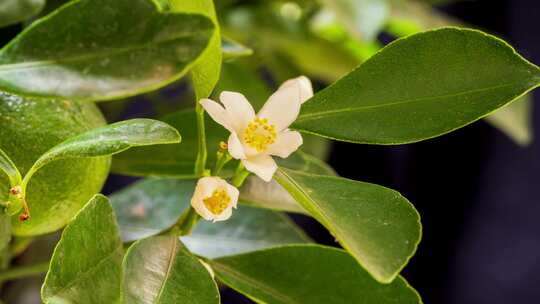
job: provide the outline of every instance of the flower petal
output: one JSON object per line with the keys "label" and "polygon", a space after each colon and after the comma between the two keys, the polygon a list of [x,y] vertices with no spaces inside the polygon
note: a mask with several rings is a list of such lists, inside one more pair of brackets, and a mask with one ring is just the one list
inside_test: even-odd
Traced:
{"label": "flower petal", "polygon": [[239,190],[235,187],[229,184],[228,183],[226,187],[227,191],[227,192],[231,199],[231,207],[236,209],[238,201],[239,197]]}
{"label": "flower petal", "polygon": [[255,118],[255,112],[252,106],[243,94],[235,92],[223,91],[220,95],[220,99],[221,103],[225,106],[225,109],[232,124],[237,133],[241,133],[245,128],[249,122]]}
{"label": "flower petal", "polygon": [[278,156],[282,158],[287,158],[290,154],[294,152],[302,145],[303,141],[301,134],[296,131],[286,130],[278,134],[276,142],[268,148],[267,153]]}
{"label": "flower petal", "polygon": [[219,186],[220,182],[220,178],[210,177],[204,177],[199,179],[195,188],[195,190],[191,200],[191,206],[195,209],[198,214],[206,220],[212,220],[215,216],[208,210],[204,204],[203,200],[207,197],[211,196],[214,190]]}
{"label": "flower petal", "polygon": [[226,110],[218,103],[212,100],[208,99],[203,99],[199,101],[202,106],[211,117],[216,122],[224,127],[231,132],[234,132],[234,126]]}
{"label": "flower petal", "polygon": [[235,132],[232,132],[229,137],[228,142],[228,150],[231,155],[234,159],[245,159],[246,157],[245,151],[243,146],[238,136]]}
{"label": "flower petal", "polygon": [[300,102],[303,103],[308,100],[313,96],[313,89],[312,84],[308,77],[304,76],[301,76],[296,78],[290,79],[284,82],[280,87],[281,88],[288,86],[299,86],[300,88]]}
{"label": "flower petal", "polygon": [[247,159],[243,159],[242,162],[246,169],[251,172],[255,174],[263,180],[269,182],[272,178],[277,169],[277,165],[275,161],[268,155],[261,154]]}
{"label": "flower petal", "polygon": [[289,85],[279,89],[273,94],[269,98],[257,116],[268,119],[271,124],[275,125],[277,133],[287,128],[295,121],[299,114],[301,105],[300,98],[300,87],[297,85]]}

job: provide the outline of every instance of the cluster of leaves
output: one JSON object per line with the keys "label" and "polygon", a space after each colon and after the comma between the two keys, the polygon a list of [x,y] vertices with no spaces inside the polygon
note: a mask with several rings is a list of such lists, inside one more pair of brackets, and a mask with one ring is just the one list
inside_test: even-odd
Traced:
{"label": "cluster of leaves", "polygon": [[[66,99],[89,103],[121,99],[160,89],[190,73],[196,100],[225,89],[243,92],[256,102],[263,102],[269,91],[255,71],[262,65],[279,81],[301,72],[332,83],[307,101],[292,128],[315,137],[306,138],[306,150],[319,154],[326,144],[321,138],[355,143],[388,145],[411,143],[439,136],[471,123],[512,102],[540,85],[540,69],[521,57],[503,40],[476,30],[449,27],[419,33],[401,39],[381,49],[374,37],[382,28],[399,36],[432,27],[430,22],[413,25],[395,12],[408,12],[391,1],[302,1],[294,2],[264,1],[242,6],[225,1],[215,11],[213,1],[161,0],[74,0],[31,24],[0,51],[0,91],[23,98]],[[228,135],[214,123],[206,121],[199,106],[168,114],[159,120],[137,119],[119,122],[77,135],[48,150],[23,176],[8,155],[0,150],[0,169],[8,175],[12,193],[0,219],[0,249],[3,257],[11,240],[10,216],[20,213],[29,181],[39,169],[58,159],[113,156],[113,173],[147,177],[111,196],[111,201],[98,194],[82,208],[64,230],[54,252],[42,290],[44,303],[220,303],[216,280],[260,303],[421,303],[419,295],[399,274],[413,255],[421,238],[420,217],[410,202],[394,190],[337,176],[321,159],[301,151],[280,163],[280,167],[270,184],[251,176],[241,190],[241,208],[225,223],[200,222],[190,235],[177,236],[168,229],[186,214],[196,180],[215,159],[217,144]],[[327,228],[344,249],[316,245],[281,212],[285,211],[311,216]],[[0,6],[0,26],[24,20],[42,8],[44,1],[14,0]],[[344,23],[311,24],[330,11]],[[253,46],[251,50],[223,35]],[[38,220],[53,221],[53,213]],[[244,61],[228,61],[253,54]],[[1,95],[0,102],[10,102]],[[231,173],[226,167],[224,177]]]}

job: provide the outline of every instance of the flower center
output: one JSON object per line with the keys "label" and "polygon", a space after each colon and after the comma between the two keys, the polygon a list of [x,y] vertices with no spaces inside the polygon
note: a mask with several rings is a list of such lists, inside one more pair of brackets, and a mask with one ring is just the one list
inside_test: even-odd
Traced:
{"label": "flower center", "polygon": [[273,124],[268,123],[268,119],[255,118],[254,120],[250,122],[244,132],[243,141],[249,146],[257,150],[257,152],[261,152],[267,149],[267,147],[275,142],[277,136],[275,128]]}
{"label": "flower center", "polygon": [[229,205],[231,201],[230,197],[224,189],[218,189],[213,192],[211,196],[204,199],[203,198],[203,202],[206,207],[209,211],[215,215],[218,215],[222,213]]}

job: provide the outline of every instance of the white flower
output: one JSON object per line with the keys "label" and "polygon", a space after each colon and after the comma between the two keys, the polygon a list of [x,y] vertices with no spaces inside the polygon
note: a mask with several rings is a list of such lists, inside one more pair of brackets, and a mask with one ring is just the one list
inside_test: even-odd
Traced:
{"label": "white flower", "polygon": [[206,220],[221,221],[227,220],[232,214],[232,208],[236,208],[239,195],[239,191],[233,186],[229,184],[224,180],[218,177],[203,177],[198,180],[194,193],[191,200],[191,205],[197,212],[200,216]]}
{"label": "white flower", "polygon": [[271,156],[287,157],[301,146],[303,141],[299,132],[289,130],[288,128],[296,119],[299,115],[301,104],[314,95],[310,80],[304,76],[285,81],[281,86],[267,101],[258,114],[255,114],[253,107],[242,94],[238,93],[225,91],[221,93],[220,100],[223,105],[209,99],[204,99],[199,102],[212,118],[231,132],[228,142],[228,150],[233,158],[240,159],[247,170],[255,174],[265,181],[270,181],[278,166]]}

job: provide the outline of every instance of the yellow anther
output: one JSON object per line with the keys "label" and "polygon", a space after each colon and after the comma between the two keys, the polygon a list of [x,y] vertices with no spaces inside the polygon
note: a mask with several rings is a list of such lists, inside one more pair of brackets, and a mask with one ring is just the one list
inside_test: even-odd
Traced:
{"label": "yellow anther", "polygon": [[274,125],[268,123],[268,119],[266,118],[262,119],[258,117],[251,121],[248,125],[244,132],[243,137],[244,142],[251,147],[255,149],[259,152],[261,152],[267,149],[267,147],[275,142],[277,135],[276,130]]}
{"label": "yellow anther", "polygon": [[231,201],[230,197],[224,189],[216,189],[212,194],[210,197],[203,199],[204,204],[209,211],[215,215],[218,215],[222,213],[229,205]]}

